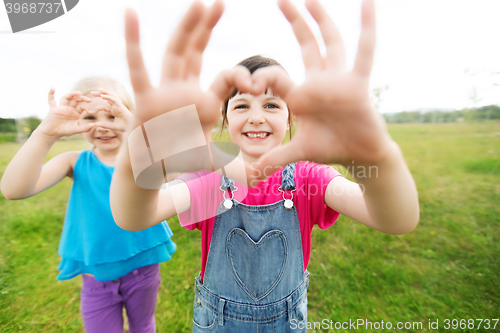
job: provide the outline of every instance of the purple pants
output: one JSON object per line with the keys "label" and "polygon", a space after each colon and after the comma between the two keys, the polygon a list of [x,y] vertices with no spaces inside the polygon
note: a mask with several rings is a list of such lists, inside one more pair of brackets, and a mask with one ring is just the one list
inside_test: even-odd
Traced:
{"label": "purple pants", "polygon": [[81,312],[86,333],[124,333],[123,306],[126,309],[130,333],[152,333],[156,332],[155,316],[154,318],[158,290],[160,283],[160,267],[158,263],[139,268],[116,280],[110,281],[97,281],[94,277],[83,275],[83,283],[81,293]]}

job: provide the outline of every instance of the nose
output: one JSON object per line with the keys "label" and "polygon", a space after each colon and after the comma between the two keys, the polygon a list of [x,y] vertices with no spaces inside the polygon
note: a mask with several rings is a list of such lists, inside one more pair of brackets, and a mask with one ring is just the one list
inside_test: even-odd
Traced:
{"label": "nose", "polygon": [[262,110],[259,108],[252,108],[250,111],[250,115],[248,121],[249,123],[254,124],[262,124],[266,121],[265,118],[263,110]]}

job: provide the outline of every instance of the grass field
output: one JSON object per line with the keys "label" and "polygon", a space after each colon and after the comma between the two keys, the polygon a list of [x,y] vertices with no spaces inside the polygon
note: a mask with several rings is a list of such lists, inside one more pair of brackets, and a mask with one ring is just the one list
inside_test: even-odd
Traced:
{"label": "grass field", "polygon": [[[451,331],[458,332],[485,332],[500,331],[500,322],[493,330],[493,320],[488,331],[483,323],[478,331],[479,320],[474,322],[476,329],[459,327],[455,330],[445,330],[445,319],[500,319],[500,122],[470,124],[389,125],[389,130],[403,150],[418,187],[421,211],[420,224],[414,232],[400,236],[391,236],[377,232],[343,216],[328,230],[314,229],[310,264],[311,282],[309,289],[309,322],[319,322],[326,319],[338,322],[361,319],[377,322],[391,322],[394,328],[397,322],[422,322],[422,327],[392,331],[425,332]],[[79,309],[80,278],[62,282],[56,280],[59,258],[57,251],[71,182],[67,179],[40,195],[23,201],[8,201],[0,195],[0,332],[83,332]],[[169,220],[178,248],[171,261],[161,264],[162,278],[156,315],[158,332],[191,332],[193,281],[200,268],[200,246],[199,233],[182,230],[176,217]],[[19,148],[20,144],[0,144],[0,175]],[[86,141],[62,141],[53,146],[49,158],[65,151],[86,148]],[[311,332],[330,332],[354,331],[349,329],[312,329]],[[429,321],[439,320],[439,330],[428,329]],[[378,331],[361,328],[355,332]]]}

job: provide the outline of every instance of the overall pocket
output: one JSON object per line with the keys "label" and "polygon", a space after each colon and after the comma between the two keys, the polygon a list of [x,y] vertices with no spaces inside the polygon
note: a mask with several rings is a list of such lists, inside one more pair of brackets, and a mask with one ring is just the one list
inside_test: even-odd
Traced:
{"label": "overall pocket", "polygon": [[195,332],[195,328],[202,331],[209,331],[215,328],[217,324],[217,316],[214,311],[213,311],[208,307],[202,304],[200,296],[195,294],[195,298],[193,307],[194,311],[193,322],[194,325],[193,330]]}
{"label": "overall pocket", "polygon": [[288,247],[285,234],[279,230],[272,230],[267,232],[256,242],[249,236],[247,232],[239,228],[233,228],[227,237],[226,244],[227,249],[226,254],[231,272],[235,280],[245,293],[255,301],[259,301],[269,295],[276,287],[282,279],[285,269],[288,256]]}
{"label": "overall pocket", "polygon": [[305,326],[307,319],[307,295],[304,295],[297,305],[294,310],[294,316],[298,323],[304,324]]}

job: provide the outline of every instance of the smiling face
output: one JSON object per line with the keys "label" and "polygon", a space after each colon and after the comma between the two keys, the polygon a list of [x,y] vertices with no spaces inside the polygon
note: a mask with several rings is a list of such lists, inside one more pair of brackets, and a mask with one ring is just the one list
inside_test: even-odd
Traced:
{"label": "smiling face", "polygon": [[259,96],[255,96],[250,94],[237,94],[229,100],[227,111],[227,125],[232,141],[240,147],[244,160],[250,163],[254,162],[266,152],[275,147],[280,145],[285,136],[288,125],[288,110],[286,104],[282,99],[275,95],[268,89],[266,93]]}
{"label": "smiling face", "polygon": [[[83,133],[84,138],[89,142],[95,146],[95,149],[100,156],[105,157],[114,157],[118,152],[119,148],[123,141],[123,133],[119,131],[115,131],[98,126],[92,129],[91,131]],[[114,122],[114,116],[112,116],[110,112],[102,111],[95,113],[90,113],[85,111],[81,115],[79,122],[80,125],[91,123],[104,122]],[[90,110],[104,110],[102,109],[110,110],[109,103],[100,97],[87,96],[93,101],[87,105]]]}

